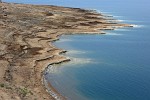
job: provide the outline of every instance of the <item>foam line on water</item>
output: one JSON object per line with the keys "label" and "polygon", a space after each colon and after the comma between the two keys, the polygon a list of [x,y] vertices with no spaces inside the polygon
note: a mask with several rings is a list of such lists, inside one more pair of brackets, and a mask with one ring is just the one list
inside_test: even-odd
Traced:
{"label": "foam line on water", "polygon": [[70,42],[74,40],[69,39],[61,39],[58,41],[56,42]]}
{"label": "foam line on water", "polygon": [[118,16],[116,15],[112,17],[116,18],[120,18],[124,16]]}
{"label": "foam line on water", "polygon": [[[96,10],[98,13],[102,13],[102,14],[105,13],[105,12],[96,9]],[[106,13],[107,13],[107,12]]]}
{"label": "foam line on water", "polygon": [[133,25],[134,28],[139,28],[146,27],[144,25]]}
{"label": "foam line on water", "polygon": [[117,20],[115,21],[121,22],[125,22],[125,20]]}
{"label": "foam line on water", "polygon": [[76,58],[72,57],[71,60],[70,64],[84,64],[91,63],[95,63],[93,59],[87,58]]}
{"label": "foam line on water", "polygon": [[114,33],[107,33],[104,35],[112,35],[119,36],[124,34]]}
{"label": "foam line on water", "polygon": [[69,67],[73,65],[73,66],[76,65],[77,65],[77,68],[79,64],[80,65],[87,64],[96,63],[93,59],[87,58],[80,58],[70,57],[71,61],[66,63],[62,63],[60,66],[60,64],[58,65],[54,65],[50,66],[47,70],[47,74],[48,73],[54,74],[55,73],[59,74],[61,70],[58,69],[65,67]]}
{"label": "foam line on water", "polygon": [[123,19],[125,20],[119,19],[116,21],[121,22],[137,22],[135,23],[140,22],[144,22],[142,21],[133,20],[129,20]]}
{"label": "foam line on water", "polygon": [[84,54],[88,52],[76,50],[68,50],[67,54]]}
{"label": "foam line on water", "polygon": [[59,73],[60,70],[58,70],[59,67],[52,65],[54,66],[49,66],[48,70],[47,68],[47,73]]}
{"label": "foam line on water", "polygon": [[115,31],[130,31],[130,30],[122,28],[117,28],[119,29],[115,29]]}

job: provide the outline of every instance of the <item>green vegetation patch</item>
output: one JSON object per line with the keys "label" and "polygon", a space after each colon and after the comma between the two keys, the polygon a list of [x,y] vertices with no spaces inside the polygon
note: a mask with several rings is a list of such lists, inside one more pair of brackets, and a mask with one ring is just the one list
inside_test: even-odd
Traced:
{"label": "green vegetation patch", "polygon": [[0,83],[0,87],[8,89],[12,89],[13,88],[3,83]]}
{"label": "green vegetation patch", "polygon": [[19,91],[22,96],[23,97],[24,97],[28,94],[34,95],[33,94],[30,90],[26,89],[28,88],[22,87],[24,88],[19,88]]}
{"label": "green vegetation patch", "polygon": [[1,83],[0,82],[0,87],[5,87],[5,84]]}

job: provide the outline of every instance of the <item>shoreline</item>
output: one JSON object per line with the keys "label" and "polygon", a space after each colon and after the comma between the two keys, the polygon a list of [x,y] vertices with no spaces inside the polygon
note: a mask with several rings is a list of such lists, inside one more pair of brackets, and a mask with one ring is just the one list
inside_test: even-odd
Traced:
{"label": "shoreline", "polygon": [[[22,100],[20,99],[29,100],[35,100],[33,99],[42,100],[63,100],[67,99],[57,92],[46,80],[44,76],[47,69],[49,65],[58,64],[63,62],[70,61],[70,59],[60,55],[61,53],[65,53],[66,51],[60,49],[52,45],[52,42],[57,41],[61,35],[70,34],[105,34],[104,30],[112,30],[125,27],[133,27],[133,25],[127,24],[122,24],[118,22],[110,16],[107,20],[107,16],[104,15],[93,10],[88,10],[77,8],[65,7],[42,5],[19,4],[9,3],[0,3],[0,7],[1,11],[0,13],[0,17],[3,21],[0,21],[0,30],[1,34],[0,39],[1,37],[0,44],[1,49],[0,52],[0,64],[2,64],[1,68],[0,80],[0,84],[4,87],[0,87],[0,92],[1,92],[0,96],[4,98],[4,100],[8,98],[11,100]],[[52,92],[50,96],[48,92]],[[7,90],[7,87],[12,88]],[[48,88],[45,87],[50,87],[50,91]],[[10,98],[13,96],[14,99]]]}

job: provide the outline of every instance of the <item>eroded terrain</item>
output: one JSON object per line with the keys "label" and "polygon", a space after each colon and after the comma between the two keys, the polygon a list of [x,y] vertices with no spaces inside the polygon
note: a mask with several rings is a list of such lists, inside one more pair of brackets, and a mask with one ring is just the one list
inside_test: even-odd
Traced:
{"label": "eroded terrain", "polygon": [[[65,51],[57,48],[52,45],[52,42],[58,40],[62,34],[76,34],[80,33],[97,34],[104,34],[103,30],[112,30],[116,28],[125,27],[131,27],[131,25],[125,24],[118,24],[118,22],[111,17],[102,15],[91,10],[86,10],[78,8],[72,8],[52,6],[28,5],[22,4],[4,3],[0,3],[0,100],[52,100],[58,98],[49,94],[46,89],[42,83],[43,78],[43,72],[47,65],[51,63],[52,64],[64,62],[70,60],[58,54],[65,52]],[[56,93],[58,92],[50,86],[53,92]],[[56,95],[61,97],[61,94]]]}

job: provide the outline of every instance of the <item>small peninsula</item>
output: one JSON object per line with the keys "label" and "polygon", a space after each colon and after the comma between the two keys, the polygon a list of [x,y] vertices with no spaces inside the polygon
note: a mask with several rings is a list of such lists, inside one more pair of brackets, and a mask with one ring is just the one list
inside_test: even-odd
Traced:
{"label": "small peninsula", "polygon": [[[100,13],[98,13],[94,10],[87,10],[79,8],[74,8],[57,6],[41,5],[18,4],[12,3],[0,3],[0,100],[62,100],[66,98],[60,95],[51,85],[50,83],[46,83],[44,77],[44,72],[48,65],[58,64],[64,62],[70,61],[70,59],[65,57],[59,54],[66,52],[66,51],[60,49],[52,45],[52,42],[59,40],[60,35],[71,34],[105,34],[104,30],[113,30],[117,28],[128,27],[134,27],[128,24],[120,23],[111,16],[104,15]],[[46,87],[48,85],[49,89]]]}

